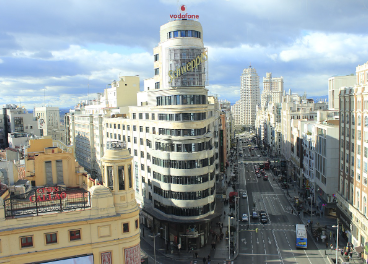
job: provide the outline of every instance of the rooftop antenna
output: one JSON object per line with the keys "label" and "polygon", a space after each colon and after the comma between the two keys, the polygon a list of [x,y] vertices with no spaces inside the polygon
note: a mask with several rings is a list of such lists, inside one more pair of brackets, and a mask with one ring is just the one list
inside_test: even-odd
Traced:
{"label": "rooftop antenna", "polygon": [[45,89],[47,88],[44,88],[44,107],[45,105]]}

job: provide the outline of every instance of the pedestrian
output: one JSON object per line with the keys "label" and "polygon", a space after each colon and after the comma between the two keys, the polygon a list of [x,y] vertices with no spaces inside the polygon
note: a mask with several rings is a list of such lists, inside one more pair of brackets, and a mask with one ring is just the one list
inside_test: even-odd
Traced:
{"label": "pedestrian", "polygon": [[195,257],[197,260],[198,256],[198,253],[196,251],[195,253]]}
{"label": "pedestrian", "polygon": [[224,210],[224,215],[225,217],[226,213]]}
{"label": "pedestrian", "polygon": [[292,215],[293,213],[293,208],[291,211]]}
{"label": "pedestrian", "polygon": [[326,242],[326,249],[328,249],[328,242]]}
{"label": "pedestrian", "polygon": [[344,253],[342,249],[341,251],[341,255],[342,257]]}
{"label": "pedestrian", "polygon": [[206,259],[207,258],[203,257],[203,264],[206,264]]}
{"label": "pedestrian", "polygon": [[209,254],[207,260],[208,260],[208,264],[211,260],[211,258]]}

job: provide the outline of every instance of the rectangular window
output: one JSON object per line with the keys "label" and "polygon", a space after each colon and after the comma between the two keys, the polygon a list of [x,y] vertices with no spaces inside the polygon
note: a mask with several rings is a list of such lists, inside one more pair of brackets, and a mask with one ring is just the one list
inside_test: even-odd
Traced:
{"label": "rectangular window", "polygon": [[139,113],[139,119],[143,119],[143,113]]}
{"label": "rectangular window", "polygon": [[118,166],[118,170],[119,186],[119,190],[125,190],[125,181],[124,166]]}
{"label": "rectangular window", "polygon": [[108,186],[112,191],[114,186],[113,179],[113,168],[112,166],[108,166],[106,167],[107,171],[107,182]]}
{"label": "rectangular window", "polygon": [[129,223],[124,223],[123,226],[123,233],[125,233],[129,232]]}
{"label": "rectangular window", "polygon": [[147,134],[148,132],[149,134],[149,127],[147,127],[145,129]]}
{"label": "rectangular window", "polygon": [[80,240],[81,238],[81,234],[80,230],[70,230],[69,233],[69,237],[71,241],[74,240]]}
{"label": "rectangular window", "polygon": [[159,75],[159,68],[155,68],[154,70],[154,74],[157,75]]}
{"label": "rectangular window", "polygon": [[135,221],[135,226],[137,230],[139,227],[138,219],[136,220]]}
{"label": "rectangular window", "polygon": [[152,118],[150,119],[155,120],[155,114],[153,112],[151,115]]}
{"label": "rectangular window", "polygon": [[143,126],[140,126],[140,132],[143,132]]}
{"label": "rectangular window", "polygon": [[49,234],[45,234],[46,240],[46,244],[50,244],[57,243],[57,233],[47,233]]}
{"label": "rectangular window", "polygon": [[128,165],[128,176],[129,188],[132,188],[132,176],[131,165]]}
{"label": "rectangular window", "polygon": [[133,125],[133,131],[136,131],[136,125]]}
{"label": "rectangular window", "polygon": [[21,248],[29,247],[33,247],[33,236],[25,236],[27,237],[22,237],[20,238],[21,242]]}
{"label": "rectangular window", "polygon": [[136,119],[136,113],[133,113],[132,118],[132,119]]}

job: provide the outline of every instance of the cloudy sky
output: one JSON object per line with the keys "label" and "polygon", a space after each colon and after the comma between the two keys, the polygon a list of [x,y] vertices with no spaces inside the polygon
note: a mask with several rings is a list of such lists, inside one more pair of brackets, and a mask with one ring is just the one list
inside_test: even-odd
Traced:
{"label": "cloudy sky", "polygon": [[233,103],[239,99],[240,77],[242,70],[250,65],[256,69],[261,81],[268,71],[275,77],[284,76],[284,88],[300,94],[307,92],[307,96],[322,96],[328,94],[327,79],[334,75],[347,75],[355,72],[355,67],[368,62],[368,0],[190,0],[186,1],[166,0],[30,0],[0,0],[0,104],[20,104],[28,109],[45,104],[62,108],[72,107],[81,100],[94,98],[97,92],[102,92],[105,86],[120,75],[140,75],[142,89],[144,79],[153,77],[153,48],[158,44],[160,26],[168,22],[170,14],[176,14],[180,5],[186,5],[187,13],[198,15],[204,31],[203,36],[205,45],[209,50],[209,92]]}

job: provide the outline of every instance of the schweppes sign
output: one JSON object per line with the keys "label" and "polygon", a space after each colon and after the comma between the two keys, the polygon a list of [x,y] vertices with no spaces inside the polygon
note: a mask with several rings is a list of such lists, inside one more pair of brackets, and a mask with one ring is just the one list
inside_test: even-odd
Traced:
{"label": "schweppes sign", "polygon": [[174,70],[170,70],[168,73],[168,74],[170,78],[170,83],[174,80],[185,74],[187,73],[185,72],[191,72],[198,68],[204,62],[208,59],[207,50],[204,50],[203,52],[194,59],[191,61],[187,62],[184,66],[180,66],[178,67]]}

